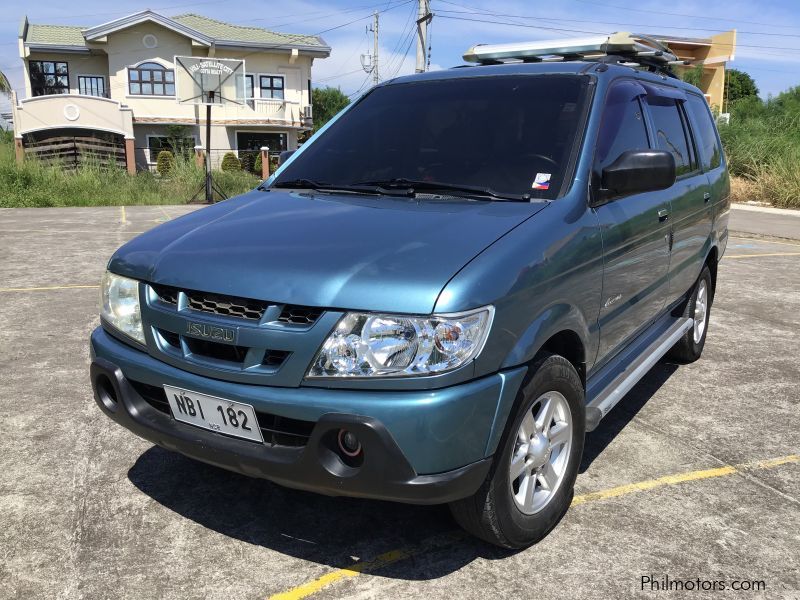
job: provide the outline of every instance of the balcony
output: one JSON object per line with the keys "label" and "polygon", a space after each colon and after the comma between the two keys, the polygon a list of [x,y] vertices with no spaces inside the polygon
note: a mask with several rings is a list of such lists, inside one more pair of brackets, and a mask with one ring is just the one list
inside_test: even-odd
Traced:
{"label": "balcony", "polygon": [[39,96],[18,101],[15,93],[12,97],[12,105],[15,134],[19,138],[25,134],[46,129],[73,128],[108,132],[118,134],[128,138],[133,138],[133,117],[131,109],[117,101],[97,96],[69,94],[62,94]]}
{"label": "balcony", "polygon": [[304,117],[304,111],[299,102],[295,101],[279,99],[254,98],[248,100],[242,106],[228,105],[214,111],[214,120],[249,122],[256,122],[260,124],[271,124],[292,127],[310,127],[310,116]]}

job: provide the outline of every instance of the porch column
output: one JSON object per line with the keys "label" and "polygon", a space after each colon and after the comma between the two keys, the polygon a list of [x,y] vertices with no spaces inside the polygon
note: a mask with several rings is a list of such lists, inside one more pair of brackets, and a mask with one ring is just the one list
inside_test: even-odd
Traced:
{"label": "porch column", "polygon": [[129,175],[136,175],[135,145],[135,140],[131,138],[126,138],[125,141],[126,168]]}
{"label": "porch column", "polygon": [[262,179],[267,179],[270,175],[270,166],[269,151],[269,147],[264,146],[260,148],[261,153],[262,169]]}
{"label": "porch column", "polygon": [[19,166],[23,163],[25,156],[23,142],[22,138],[14,137],[15,146],[15,150],[16,162]]}
{"label": "porch column", "polygon": [[195,163],[198,168],[203,169],[205,168],[204,153],[203,147],[199,145],[194,147],[195,157]]}

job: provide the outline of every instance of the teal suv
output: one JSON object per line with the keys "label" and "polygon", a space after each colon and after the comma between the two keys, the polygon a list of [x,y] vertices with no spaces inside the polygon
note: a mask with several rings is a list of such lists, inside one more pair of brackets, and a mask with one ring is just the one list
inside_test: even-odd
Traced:
{"label": "teal suv", "polygon": [[706,340],[719,263],[728,238],[729,178],[712,115],[699,90],[676,79],[610,62],[577,62],[483,65],[399,78],[375,87],[331,121],[256,190],[163,224],[127,243],[111,257],[102,285],[101,325],[91,335],[91,383],[99,409],[120,425],[159,446],[211,464],[286,486],[323,493],[423,504],[449,503],[457,521],[475,535],[505,547],[524,547],[545,536],[569,507],[585,437],[662,355],[685,363],[699,358]]}

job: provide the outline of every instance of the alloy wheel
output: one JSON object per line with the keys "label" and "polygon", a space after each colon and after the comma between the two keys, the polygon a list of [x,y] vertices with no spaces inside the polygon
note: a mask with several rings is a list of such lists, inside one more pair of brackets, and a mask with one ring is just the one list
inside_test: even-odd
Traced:
{"label": "alloy wheel", "polygon": [[555,494],[564,478],[570,453],[572,436],[572,418],[567,400],[560,392],[552,391],[542,395],[533,403],[523,419],[516,435],[515,445],[509,465],[509,477],[512,495],[519,510],[528,515],[534,514],[545,508]]}

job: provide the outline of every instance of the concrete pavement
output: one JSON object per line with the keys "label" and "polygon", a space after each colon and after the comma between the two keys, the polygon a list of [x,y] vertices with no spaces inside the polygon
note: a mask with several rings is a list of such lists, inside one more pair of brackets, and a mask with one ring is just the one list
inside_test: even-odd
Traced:
{"label": "concrete pavement", "polygon": [[[534,597],[538,599],[647,597],[663,595],[642,584],[642,578],[764,583],[766,590],[716,594],[694,591],[692,598],[800,598],[800,417],[797,333],[800,329],[800,245],[784,240],[752,239],[751,213],[733,209],[730,222],[749,237],[732,236],[719,271],[719,285],[703,359],[691,365],[657,364],[589,437],[576,491],[579,501],[544,542],[522,552],[508,553],[460,535],[445,507],[419,507],[322,496],[290,490],[200,464],[148,444],[104,417],[94,404],[88,381],[88,334],[97,324],[97,284],[112,250],[137,233],[192,209],[184,207],[130,207],[121,208],[0,210],[0,462],[0,598],[126,599],[335,598],[441,598]],[[774,235],[785,233],[778,221],[766,219],[764,227]]]}

